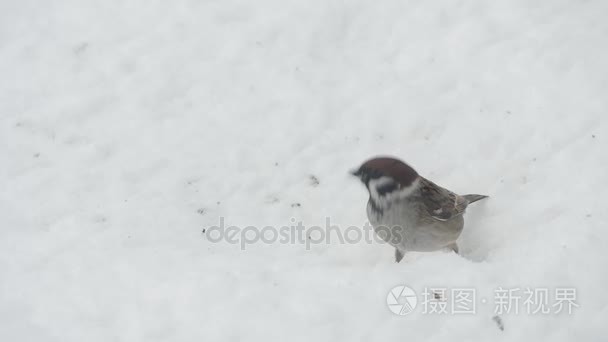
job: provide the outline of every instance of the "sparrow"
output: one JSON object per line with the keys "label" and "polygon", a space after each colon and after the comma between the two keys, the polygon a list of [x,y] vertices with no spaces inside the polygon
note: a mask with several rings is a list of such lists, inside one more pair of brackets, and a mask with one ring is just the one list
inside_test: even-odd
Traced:
{"label": "sparrow", "polygon": [[489,196],[470,194],[461,196],[442,187],[421,176],[410,166],[400,160],[388,157],[377,157],[364,162],[360,167],[351,173],[358,178],[366,187],[369,193],[369,198],[367,206],[367,216],[377,235],[395,248],[395,261],[399,263],[407,251],[428,252],[447,249],[458,253],[458,246],[456,241],[463,229],[464,223],[463,215],[468,205]]}

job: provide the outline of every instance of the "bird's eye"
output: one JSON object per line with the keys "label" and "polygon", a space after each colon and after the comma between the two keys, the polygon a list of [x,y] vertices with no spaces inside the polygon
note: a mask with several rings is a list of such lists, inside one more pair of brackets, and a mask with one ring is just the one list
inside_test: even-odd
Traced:
{"label": "bird's eye", "polygon": [[380,196],[383,196],[394,191],[398,188],[398,185],[396,183],[392,182],[388,182],[378,186],[376,190]]}

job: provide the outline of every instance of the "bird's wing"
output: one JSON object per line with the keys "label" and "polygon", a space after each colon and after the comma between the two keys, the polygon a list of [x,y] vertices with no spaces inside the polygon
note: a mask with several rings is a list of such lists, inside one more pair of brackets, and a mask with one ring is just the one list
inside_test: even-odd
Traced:
{"label": "bird's wing", "polygon": [[425,179],[423,179],[423,183],[421,187],[422,194],[421,195],[423,206],[434,219],[441,221],[446,221],[463,214],[468,204],[468,202],[464,198]]}

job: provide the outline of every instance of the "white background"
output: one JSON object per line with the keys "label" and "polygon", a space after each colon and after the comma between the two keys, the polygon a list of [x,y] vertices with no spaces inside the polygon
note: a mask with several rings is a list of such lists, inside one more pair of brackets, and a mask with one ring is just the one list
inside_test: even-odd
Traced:
{"label": "white background", "polygon": [[[0,13],[0,341],[257,341],[482,340],[603,340],[607,309],[607,202],[608,4],[603,1],[401,1],[325,0],[193,1],[17,1],[1,0]],[[411,164],[424,176],[458,193],[485,193],[492,198],[469,207],[459,255],[443,252],[409,255],[395,265],[391,247],[375,244],[317,244],[308,251],[302,245],[256,244],[243,251],[236,245],[209,242],[200,231],[225,217],[227,223],[241,226],[286,225],[292,217],[308,226],[324,223],[327,216],[342,227],[365,223],[366,189],[347,173],[369,157],[380,154],[397,156]],[[386,306],[387,291],[401,283],[420,291],[425,287],[473,287],[491,302],[477,307],[476,315],[393,315]],[[493,321],[492,290],[501,287],[576,287],[579,306],[572,315],[504,315],[504,332]],[[320,181],[311,185],[311,174]]]}

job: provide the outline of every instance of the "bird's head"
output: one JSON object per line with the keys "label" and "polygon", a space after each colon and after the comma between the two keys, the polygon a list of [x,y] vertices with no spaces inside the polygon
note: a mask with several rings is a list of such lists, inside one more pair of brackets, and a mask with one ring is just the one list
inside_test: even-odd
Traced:
{"label": "bird's head", "polygon": [[363,184],[367,187],[371,197],[375,200],[380,200],[395,197],[404,197],[409,195],[418,185],[419,175],[414,169],[405,163],[397,159],[389,157],[376,157],[365,162],[357,169],[350,173],[359,178]]}

